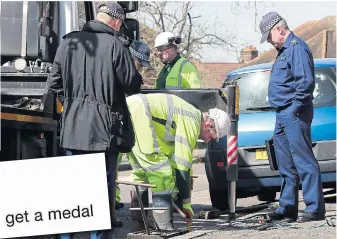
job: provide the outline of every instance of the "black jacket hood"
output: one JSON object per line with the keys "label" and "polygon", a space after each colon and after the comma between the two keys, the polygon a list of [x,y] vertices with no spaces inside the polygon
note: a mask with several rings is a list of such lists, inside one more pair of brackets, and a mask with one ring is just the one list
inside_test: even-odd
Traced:
{"label": "black jacket hood", "polygon": [[85,31],[97,33],[106,33],[117,36],[121,36],[121,34],[102,22],[97,20],[93,20],[88,22],[84,25],[82,30]]}
{"label": "black jacket hood", "polygon": [[131,41],[120,34],[120,32],[114,30],[107,25],[100,21],[96,20],[92,20],[92,21],[87,22],[83,27],[82,31],[84,31],[96,33],[106,33],[114,36],[121,41],[125,45],[123,46],[129,47],[132,43],[132,41]]}

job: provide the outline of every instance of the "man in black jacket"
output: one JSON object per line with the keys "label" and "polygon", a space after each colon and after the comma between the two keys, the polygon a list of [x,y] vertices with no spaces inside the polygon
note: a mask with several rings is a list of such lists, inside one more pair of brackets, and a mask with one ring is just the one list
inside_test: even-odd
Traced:
{"label": "man in black jacket", "polygon": [[[140,92],[142,78],[137,70],[129,49],[129,42],[120,35],[119,31],[125,17],[125,14],[121,6],[113,2],[108,2],[98,7],[97,20],[86,23],[81,31],[72,32],[66,35],[58,48],[46,89],[56,93],[63,105],[60,138],[60,146],[66,150],[67,155],[84,154],[105,152],[109,187],[110,211],[112,222],[112,227],[123,226],[114,218],[115,190],[115,178],[118,153],[129,152],[134,144],[134,132],[126,102],[125,94],[130,95]],[[92,232],[91,238],[108,238],[108,231]],[[60,238],[70,238],[69,234],[63,234]]]}

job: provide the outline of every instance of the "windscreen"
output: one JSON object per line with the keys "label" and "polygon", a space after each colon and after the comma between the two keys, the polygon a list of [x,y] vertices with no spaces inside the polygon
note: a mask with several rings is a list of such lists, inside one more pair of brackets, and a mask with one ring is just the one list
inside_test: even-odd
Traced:
{"label": "windscreen", "polygon": [[[241,74],[238,83],[240,90],[240,100],[239,105],[241,113],[248,113],[252,111],[247,111],[247,108],[251,108],[265,106],[269,106],[268,99],[268,87],[270,76],[270,71],[261,71],[255,72]],[[319,67],[315,69],[315,89],[313,94],[314,98],[313,102],[315,107],[327,106],[336,105],[336,74],[335,68]],[[228,78],[227,81],[230,81],[239,77],[235,75]]]}

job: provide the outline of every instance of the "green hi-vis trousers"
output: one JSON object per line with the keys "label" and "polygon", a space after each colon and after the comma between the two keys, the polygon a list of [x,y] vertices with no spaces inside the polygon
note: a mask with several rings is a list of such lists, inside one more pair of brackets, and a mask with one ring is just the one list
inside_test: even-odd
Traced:
{"label": "green hi-vis trousers", "polygon": [[162,153],[148,154],[146,155],[142,153],[136,144],[131,152],[127,154],[129,162],[133,169],[131,175],[133,182],[142,182],[156,185],[157,187],[151,189],[153,195],[159,195],[170,194],[174,197],[175,186],[176,182],[175,177],[175,172],[172,168],[170,163],[168,157]]}

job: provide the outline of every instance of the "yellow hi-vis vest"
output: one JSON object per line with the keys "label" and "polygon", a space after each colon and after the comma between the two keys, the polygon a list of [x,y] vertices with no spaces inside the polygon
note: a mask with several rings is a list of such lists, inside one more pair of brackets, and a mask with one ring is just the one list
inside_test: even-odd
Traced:
{"label": "yellow hi-vis vest", "polygon": [[[188,60],[183,57],[181,57],[174,65],[170,71],[166,78],[166,84],[165,89],[181,89],[196,88],[200,88],[200,81],[199,79],[197,70],[195,66]],[[157,88],[157,82],[156,80],[154,87]]]}
{"label": "yellow hi-vis vest", "polygon": [[186,171],[192,168],[192,164],[193,150],[196,144],[200,134],[201,116],[201,112],[193,106],[177,96],[169,94],[154,93],[148,94],[139,94],[127,97],[127,102],[133,123],[136,139],[136,143],[143,154],[164,153],[172,160],[171,164],[175,169]]}

